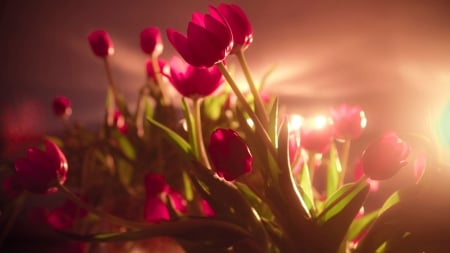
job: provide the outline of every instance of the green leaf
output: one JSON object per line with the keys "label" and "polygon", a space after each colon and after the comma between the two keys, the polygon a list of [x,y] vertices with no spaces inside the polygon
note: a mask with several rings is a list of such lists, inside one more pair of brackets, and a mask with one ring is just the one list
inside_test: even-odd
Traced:
{"label": "green leaf", "polygon": [[278,148],[278,125],[279,119],[278,102],[278,98],[275,98],[275,100],[272,106],[269,117],[269,124],[268,133],[270,138],[273,144],[274,143],[276,145],[275,148]]}
{"label": "green leaf", "polygon": [[342,169],[337,150],[335,145],[333,144],[330,149],[329,156],[329,161],[327,171],[326,196],[330,196],[338,189],[339,185],[339,180],[340,176],[339,175],[342,171]]}
{"label": "green leaf", "polygon": [[191,181],[186,171],[182,171],[183,184],[184,194],[186,198],[188,201],[192,201],[194,199],[194,195],[193,188]]}
{"label": "green leaf", "polygon": [[239,190],[243,193],[250,203],[252,207],[256,210],[261,217],[268,219],[268,220],[272,218],[272,214],[270,209],[263,200],[252,191],[248,186],[244,184],[239,182],[235,182],[235,184]]}
{"label": "green leaf", "polygon": [[183,153],[189,157],[193,157],[192,150],[192,149],[188,142],[185,141],[182,137],[172,130],[158,122],[151,118],[147,118],[148,121],[159,129],[178,147]]}
{"label": "green leaf", "polygon": [[188,136],[189,140],[189,144],[190,144],[192,148],[192,152],[194,153],[196,157],[199,157],[199,154],[197,154],[198,149],[199,150],[196,136],[197,132],[195,130],[195,121],[187,103],[185,98],[183,97],[181,101],[182,103],[182,110],[186,121],[187,127]]}
{"label": "green leaf", "polygon": [[362,217],[354,220],[351,225],[348,231],[346,238],[351,241],[355,239],[366,229],[375,221],[378,216],[379,212],[377,211],[373,211],[367,214],[366,214]]}
{"label": "green leaf", "polygon": [[229,93],[225,92],[221,94],[220,95],[207,97],[203,102],[203,110],[207,117],[208,116],[211,120],[216,120],[222,115],[223,111],[223,105],[229,95]]}
{"label": "green leaf", "polygon": [[315,212],[316,208],[314,198],[313,186],[311,180],[307,163],[304,163],[299,176],[300,176],[299,184],[302,190],[303,196],[306,204],[312,215],[315,216]]}
{"label": "green leaf", "polygon": [[118,142],[119,146],[123,153],[127,158],[131,160],[135,160],[136,158],[136,152],[133,145],[127,137],[119,132],[117,129],[115,129],[111,131],[113,136]]}
{"label": "green leaf", "polygon": [[117,159],[117,174],[121,183],[126,186],[127,186],[130,184],[133,174],[134,171],[133,168],[129,163],[122,159]]}

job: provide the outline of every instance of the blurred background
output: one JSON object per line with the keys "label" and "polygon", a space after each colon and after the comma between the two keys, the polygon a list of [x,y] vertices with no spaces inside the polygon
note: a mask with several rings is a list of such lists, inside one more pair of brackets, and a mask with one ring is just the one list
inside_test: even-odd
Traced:
{"label": "blurred background", "polygon": [[[450,1],[294,1],[290,0],[264,1],[236,1],[248,14],[254,29],[254,42],[246,52],[255,79],[260,81],[266,71],[275,68],[267,81],[267,91],[280,97],[281,103],[287,111],[307,116],[327,112],[330,106],[344,102],[361,105],[368,118],[368,132],[389,129],[404,131],[425,131],[429,120],[434,118],[446,102],[450,85]],[[147,26],[159,26],[164,36],[165,49],[162,58],[169,59],[175,53],[165,36],[166,28],[174,28],[185,32],[192,11],[206,12],[208,4],[217,5],[220,1],[196,0],[192,1],[172,0],[163,1],[137,0],[130,2],[111,0],[68,0],[64,1],[44,0],[37,1],[15,0],[2,0],[0,7],[0,108],[3,136],[20,138],[58,130],[62,127],[53,116],[50,105],[54,96],[63,95],[72,99],[74,118],[87,125],[96,124],[102,118],[106,84],[102,62],[91,53],[86,37],[93,30],[106,29],[114,42],[116,54],[111,59],[113,74],[119,89],[132,104],[137,95],[137,89],[145,80],[145,57],[139,46],[139,32]],[[7,147],[3,140],[3,150]]]}

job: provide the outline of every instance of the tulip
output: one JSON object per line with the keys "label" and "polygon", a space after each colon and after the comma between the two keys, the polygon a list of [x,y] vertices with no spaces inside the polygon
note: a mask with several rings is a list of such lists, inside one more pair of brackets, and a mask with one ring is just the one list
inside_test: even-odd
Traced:
{"label": "tulip", "polygon": [[383,180],[391,177],[407,164],[406,158],[409,156],[409,146],[394,133],[392,132],[387,132],[374,142],[368,146],[363,153],[361,158],[365,175],[374,180]]}
{"label": "tulip", "polygon": [[217,9],[227,22],[231,30],[233,37],[234,47],[233,45],[232,53],[235,53],[240,50],[244,50],[252,43],[253,39],[253,30],[250,22],[247,16],[243,10],[237,5],[233,4],[220,4]]}
{"label": "tulip", "polygon": [[78,206],[73,202],[67,199],[62,206],[57,207],[45,212],[45,219],[48,225],[55,229],[61,230],[68,229],[72,228],[77,220],[86,216],[88,212],[84,209],[83,209]]}
{"label": "tulip", "polygon": [[[364,176],[363,164],[361,159],[359,159],[355,164],[353,173],[354,179],[354,180],[358,180]],[[368,178],[367,177],[366,181],[369,185],[369,190],[372,192],[377,192],[379,188],[379,181]]]}
{"label": "tulip", "polygon": [[308,124],[303,124],[300,130],[300,143],[302,148],[309,152],[316,153],[322,153],[320,154],[326,153],[329,149],[332,142],[333,134],[333,129],[331,124],[329,124],[327,119],[322,117],[318,117],[314,119],[314,124],[311,124],[311,122],[305,122]]}
{"label": "tulip", "polygon": [[106,57],[113,54],[114,53],[114,49],[113,44],[107,32],[103,30],[96,30],[88,35],[88,40],[92,50],[97,57]]}
{"label": "tulip", "polygon": [[54,114],[58,117],[63,119],[68,118],[72,113],[71,102],[67,97],[61,96],[57,96],[59,97],[55,97],[52,103],[53,109]]}
{"label": "tulip", "polygon": [[141,31],[140,36],[140,44],[142,51],[149,55],[157,56],[161,54],[163,50],[163,46],[159,28],[155,27],[150,27]]}
{"label": "tulip", "polygon": [[183,96],[192,98],[199,97],[204,97],[210,95],[219,88],[219,87],[224,81],[222,74],[216,65],[209,68],[201,67],[195,67],[191,65],[183,63],[182,61],[175,57],[170,64],[170,77],[168,77],[170,81],[176,90]]}
{"label": "tulip", "polygon": [[56,192],[58,184],[62,184],[65,182],[68,169],[67,159],[55,143],[46,140],[45,144],[46,150],[44,151],[34,148],[28,149],[28,156],[25,158],[20,158],[16,160],[14,164],[20,184],[27,190],[34,193],[42,194]]}
{"label": "tulip", "polygon": [[338,107],[332,109],[330,113],[333,121],[336,139],[345,140],[352,140],[357,138],[361,136],[365,127],[366,127],[367,121],[364,111],[358,106],[350,106],[346,104],[343,104]]}
{"label": "tulip", "polygon": [[173,29],[167,29],[167,35],[170,42],[187,63],[197,67],[210,67],[219,62],[223,61],[230,53],[233,46],[233,37],[229,26],[217,9],[210,6],[209,9],[210,14],[194,13],[193,12],[192,19],[189,23],[186,36]]}
{"label": "tulip", "polygon": [[247,145],[243,139],[234,130],[218,128],[210,135],[210,142],[208,148],[208,152],[214,169],[220,177],[222,177],[226,180],[231,181],[245,174],[249,173],[252,169],[252,162],[253,158]]}
{"label": "tulip", "polygon": [[[156,77],[152,62],[153,61],[149,60],[146,63],[146,68],[147,76],[152,79],[156,84]],[[166,67],[168,67],[165,61],[161,60],[158,60],[159,67],[161,72],[165,74],[162,75],[168,76],[167,72],[166,74],[165,71]]]}
{"label": "tulip", "polygon": [[161,175],[153,173],[148,173],[145,177],[146,199],[144,210],[144,217],[146,221],[151,222],[158,222],[164,220],[170,220],[170,215],[169,210],[166,204],[166,200],[170,201],[175,211],[182,213],[186,213],[186,201],[180,193],[173,189],[166,183],[165,178]]}

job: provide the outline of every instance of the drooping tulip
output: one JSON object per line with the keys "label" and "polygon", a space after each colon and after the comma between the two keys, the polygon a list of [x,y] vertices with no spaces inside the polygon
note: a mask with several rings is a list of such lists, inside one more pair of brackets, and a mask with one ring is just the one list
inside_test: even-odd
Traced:
{"label": "drooping tulip", "polygon": [[28,156],[25,158],[19,158],[14,163],[19,182],[25,189],[31,192],[42,194],[56,192],[58,184],[63,184],[66,179],[68,168],[67,160],[64,154],[55,143],[47,140],[45,143],[46,150],[45,151],[35,148],[28,149]]}
{"label": "drooping tulip", "polygon": [[212,67],[215,63],[223,61],[230,53],[233,47],[233,36],[229,26],[217,9],[211,6],[209,8],[209,14],[197,13],[193,13],[187,29],[187,35],[184,35],[173,29],[167,29],[167,35],[170,42],[187,63],[197,67]]}
{"label": "drooping tulip", "polygon": [[63,119],[68,118],[72,113],[71,102],[67,97],[63,96],[58,96],[54,98],[52,103],[53,111],[55,115],[56,116]]}
{"label": "drooping tulip", "polygon": [[227,4],[221,3],[217,8],[220,13],[225,19],[229,25],[232,32],[234,45],[232,51],[234,53],[240,50],[244,50],[252,43],[253,39],[253,30],[250,22],[247,16],[243,10],[237,5],[233,4]]}
{"label": "drooping tulip", "polygon": [[237,132],[231,129],[218,128],[211,134],[208,149],[209,156],[211,160],[213,169],[217,172],[218,175],[228,181],[234,180],[240,176],[251,172],[253,158],[247,145]]}
{"label": "drooping tulip", "polygon": [[367,121],[364,111],[358,105],[352,106],[347,104],[343,104],[337,107],[331,109],[330,114],[332,118],[335,132],[335,138],[341,140],[352,140],[357,138],[361,136],[365,127],[366,127]]}
{"label": "drooping tulip", "polygon": [[163,50],[163,46],[160,32],[159,28],[155,27],[149,27],[144,29],[143,29],[140,34],[140,44],[142,51],[149,55],[157,56],[161,54]]}
{"label": "drooping tulip", "polygon": [[409,154],[409,146],[393,132],[387,132],[367,147],[363,153],[361,158],[365,175],[374,180],[382,180],[390,178],[394,175],[403,167],[407,164],[406,160]]}
{"label": "drooping tulip", "polygon": [[88,41],[94,54],[99,57],[106,57],[110,55],[114,54],[114,47],[111,39],[110,38],[108,33],[104,30],[96,30],[88,35]]}
{"label": "drooping tulip", "polygon": [[172,84],[177,91],[183,96],[192,98],[195,97],[204,97],[210,95],[219,88],[224,81],[223,75],[220,71],[217,66],[213,66],[209,68],[201,67],[195,67],[191,65],[187,64],[183,62],[178,58],[174,58],[170,63],[170,75],[169,79]]}

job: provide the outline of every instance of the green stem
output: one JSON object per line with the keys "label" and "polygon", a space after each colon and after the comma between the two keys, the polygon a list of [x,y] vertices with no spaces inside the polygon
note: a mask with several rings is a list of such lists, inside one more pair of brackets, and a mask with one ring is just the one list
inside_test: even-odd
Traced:
{"label": "green stem", "polygon": [[344,182],[345,177],[348,166],[348,162],[351,144],[351,141],[352,140],[348,139],[344,142],[343,146],[341,158],[340,157],[342,171],[341,172],[339,175],[339,186],[341,186]]}
{"label": "green stem", "polygon": [[137,101],[135,114],[134,117],[134,121],[136,125],[137,134],[139,137],[143,137],[144,133],[143,121],[144,105],[144,100],[146,97],[146,85],[144,85],[139,91],[139,96]]}
{"label": "green stem", "polygon": [[10,216],[7,218],[6,223],[3,227],[0,232],[0,248],[7,237],[15,222],[21,210],[22,210],[23,204],[28,196],[28,192],[23,192],[17,199],[13,204]]}
{"label": "green stem", "polygon": [[277,157],[275,148],[271,141],[269,136],[263,125],[256,114],[252,109],[239,89],[236,83],[227,69],[223,62],[219,62],[216,64],[222,73],[235,94],[237,98],[241,105],[252,120],[255,125],[255,128],[257,132],[261,137],[265,143],[270,152],[275,159]]}
{"label": "green stem", "polygon": [[238,50],[237,55],[238,59],[247,81],[251,92],[253,96],[257,115],[258,115],[264,126],[268,126],[268,117],[266,113],[259,93],[257,89],[249,69],[246,59],[242,50]]}
{"label": "green stem", "polygon": [[206,152],[204,143],[202,126],[201,115],[201,105],[202,99],[200,98],[194,98],[193,101],[193,107],[194,128],[196,141],[198,150],[197,151],[198,157],[197,157],[205,167],[210,168],[211,168]]}
{"label": "green stem", "polygon": [[130,221],[110,214],[106,212],[92,206],[81,199],[63,185],[59,184],[58,187],[61,192],[69,199],[74,202],[80,207],[85,209],[100,218],[108,221],[112,223],[117,225],[122,226],[133,229],[146,228],[152,225],[140,222]]}
{"label": "green stem", "polygon": [[152,54],[154,55],[151,55],[151,59],[152,65],[154,72],[155,77],[155,81],[158,87],[161,94],[161,101],[164,106],[170,105],[170,101],[168,98],[166,87],[163,83],[162,79],[162,75],[161,70],[159,64],[158,57],[156,54]]}

